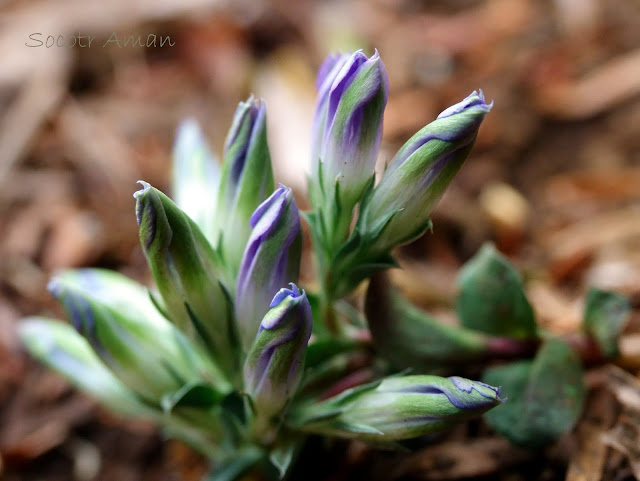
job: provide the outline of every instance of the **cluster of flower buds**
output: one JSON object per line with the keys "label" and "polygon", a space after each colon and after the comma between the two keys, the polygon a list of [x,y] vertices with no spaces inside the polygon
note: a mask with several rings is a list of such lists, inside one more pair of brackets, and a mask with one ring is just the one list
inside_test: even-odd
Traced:
{"label": "cluster of flower buds", "polygon": [[[502,402],[498,388],[456,377],[414,376],[383,377],[375,383],[357,386],[371,379],[351,374],[352,361],[371,363],[371,348],[343,332],[341,337],[327,329],[339,296],[349,292],[359,280],[382,268],[391,248],[423,233],[431,209],[469,152],[479,126],[490,107],[476,92],[415,135],[398,153],[375,189],[374,168],[381,140],[383,114],[388,94],[388,76],[378,53],[369,58],[360,51],[350,55],[333,55],[323,64],[318,79],[319,99],[314,123],[313,170],[309,188],[314,212],[307,213],[319,265],[324,267],[323,292],[308,294],[297,287],[302,253],[300,215],[291,189],[282,185],[275,187],[266,133],[266,108],[263,101],[252,97],[238,106],[225,146],[221,169],[194,120],[181,123],[174,149],[173,200],[144,181],[134,196],[141,244],[155,284],[153,291],[116,273],[94,269],[63,272],[54,277],[49,288],[62,305],[76,330],[55,321],[38,318],[24,322],[21,335],[31,352],[80,387],[121,413],[149,418],[211,457],[223,472],[237,474],[268,459],[283,474],[306,433],[326,434],[386,443],[422,435],[483,412]],[[360,203],[360,216],[352,231],[354,212]],[[407,334],[402,328],[393,334],[396,340]]]}
{"label": "cluster of flower buds", "polygon": [[[388,94],[388,81],[385,68],[377,52],[370,58],[360,52],[330,56],[321,67],[317,78],[318,100],[313,127],[309,192],[315,210],[308,216],[325,290],[330,298],[339,298],[354,289],[359,282],[374,272],[394,265],[389,254],[394,247],[411,241],[422,235],[430,224],[429,215],[447,187],[468,156],[481,123],[493,104],[486,103],[482,91],[474,92],[461,102],[446,109],[436,119],[413,136],[397,153],[386,169],[378,185],[374,189],[374,169],[380,146],[383,116]],[[353,221],[354,207],[359,204],[360,210],[354,229],[350,231]]]}

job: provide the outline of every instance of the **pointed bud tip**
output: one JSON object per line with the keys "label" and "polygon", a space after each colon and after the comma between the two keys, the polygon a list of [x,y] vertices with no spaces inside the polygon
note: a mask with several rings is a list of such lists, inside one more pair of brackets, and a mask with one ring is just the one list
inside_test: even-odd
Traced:
{"label": "pointed bud tip", "polygon": [[258,206],[251,216],[249,222],[251,227],[254,228],[259,221],[271,207],[277,202],[284,206],[288,199],[292,197],[292,189],[281,184],[280,183],[277,189],[265,200]]}
{"label": "pointed bud tip", "polygon": [[479,91],[474,91],[468,96],[460,102],[449,107],[440,113],[437,118],[439,119],[449,117],[453,115],[458,114],[464,111],[469,110],[475,107],[485,114],[489,112],[493,106],[494,102],[486,103],[484,92],[480,88]]}
{"label": "pointed bud tip", "polygon": [[192,117],[185,117],[179,123],[176,132],[174,143],[174,154],[179,160],[191,154],[195,150],[206,144],[204,133],[198,121]]}
{"label": "pointed bud tip", "polygon": [[240,102],[239,108],[250,110],[254,112],[258,112],[266,109],[266,104],[265,100],[261,98],[256,96],[252,92],[245,102]]}
{"label": "pointed bud tip", "polygon": [[278,291],[270,304],[270,309],[280,304],[285,298],[290,297],[294,299],[304,296],[306,296],[305,290],[301,290],[293,283],[289,283],[290,288],[283,288]]}
{"label": "pointed bud tip", "polygon": [[136,201],[136,218],[138,226],[140,226],[142,221],[143,209],[143,205],[142,203],[144,199],[145,195],[151,188],[150,184],[142,180],[138,180],[137,183],[143,187],[139,190],[134,192],[133,196]]}
{"label": "pointed bud tip", "polygon": [[186,117],[179,121],[177,129],[177,137],[184,136],[189,137],[194,136],[201,132],[201,128],[199,122],[193,117]]}
{"label": "pointed bud tip", "polygon": [[157,199],[157,193],[154,193],[154,188],[148,183],[141,180],[137,182],[142,185],[142,189],[136,191],[133,195],[136,200],[136,205],[135,210],[137,223],[140,228],[140,236],[143,241],[143,247],[148,251],[156,235],[156,210],[157,206],[162,206],[160,199],[158,197],[158,202],[155,206],[152,197],[152,192]]}
{"label": "pointed bud tip", "polygon": [[496,387],[478,381],[474,381],[457,376],[453,376],[448,378],[454,385],[457,389],[471,395],[474,390],[483,398],[487,399],[490,403],[495,404],[504,403],[507,399],[507,397],[502,397],[502,386]]}
{"label": "pointed bud tip", "polygon": [[318,71],[316,79],[316,89],[320,91],[325,81],[331,73],[335,68],[340,67],[351,57],[351,53],[335,52],[328,55],[322,63]]}
{"label": "pointed bud tip", "polygon": [[93,336],[94,328],[96,323],[93,311],[87,299],[81,292],[58,277],[54,277],[47,283],[47,289],[56,300],[60,302],[70,319],[71,323],[80,334],[87,336]]}
{"label": "pointed bud tip", "polygon": [[134,191],[133,197],[137,200],[146,192],[151,188],[150,184],[147,182],[142,180],[138,180],[136,183],[141,185],[142,187],[141,189],[135,192]]}
{"label": "pointed bud tip", "polygon": [[63,287],[61,283],[57,277],[53,277],[48,281],[46,288],[49,293],[56,299],[59,300],[61,295],[62,295]]}

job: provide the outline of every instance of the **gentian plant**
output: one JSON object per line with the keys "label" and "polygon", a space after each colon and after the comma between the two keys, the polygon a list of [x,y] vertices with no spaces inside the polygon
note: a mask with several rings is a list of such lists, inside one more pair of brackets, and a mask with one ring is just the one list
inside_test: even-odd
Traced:
{"label": "gentian plant", "polygon": [[[30,353],[116,412],[158,423],[168,435],[186,442],[212,460],[211,480],[234,480],[252,471],[267,479],[283,477],[309,434],[358,439],[387,446],[448,428],[454,423],[477,416],[505,401],[498,387],[464,378],[434,376],[431,370],[508,351],[527,352],[537,334],[528,303],[494,313],[495,299],[475,277],[485,275],[476,267],[467,267],[459,311],[466,325],[457,329],[443,327],[393,292],[382,272],[396,265],[391,250],[421,236],[430,228],[429,214],[469,154],[482,121],[491,108],[480,90],[448,109],[402,145],[377,184],[373,172],[379,149],[388,88],[387,72],[378,54],[369,57],[360,52],[330,56],[322,65],[317,80],[318,102],[314,118],[309,193],[312,210],[302,214],[310,229],[319,288],[306,290],[298,286],[302,244],[301,217],[291,189],[274,183],[266,132],[265,102],[252,96],[238,107],[224,147],[224,161],[220,167],[197,124],[189,119],[179,126],[174,152],[172,199],[145,182],[134,195],[141,244],[156,286],[150,289],[114,272],[98,269],[60,271],[48,285],[70,318],[72,326],[51,319],[29,318],[21,324],[21,336]],[[362,281],[372,278],[366,303],[368,320],[345,299]],[[523,304],[522,293],[497,285],[497,294]],[[509,326],[506,332],[480,332],[500,323]],[[529,373],[543,370],[536,362],[519,368]],[[488,374],[486,378],[509,382],[510,378]]]}

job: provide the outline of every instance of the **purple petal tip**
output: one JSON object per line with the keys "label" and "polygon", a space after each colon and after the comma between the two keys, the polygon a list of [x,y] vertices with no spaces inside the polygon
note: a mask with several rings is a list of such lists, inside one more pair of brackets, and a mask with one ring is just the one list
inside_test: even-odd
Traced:
{"label": "purple petal tip", "polygon": [[294,299],[298,298],[304,295],[304,291],[300,291],[298,287],[293,283],[289,283],[290,288],[283,288],[278,291],[274,297],[270,305],[270,309],[280,304],[285,298],[290,297]]}

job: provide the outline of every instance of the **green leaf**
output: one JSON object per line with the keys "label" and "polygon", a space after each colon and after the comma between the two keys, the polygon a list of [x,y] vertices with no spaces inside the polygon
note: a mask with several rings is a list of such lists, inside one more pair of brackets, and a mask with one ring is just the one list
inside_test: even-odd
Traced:
{"label": "green leaf", "polygon": [[616,293],[600,290],[596,288],[592,288],[587,295],[583,324],[583,329],[588,333],[592,335],[598,343],[603,355],[609,359],[618,355],[618,349],[617,340],[619,335],[623,330],[629,318],[631,306],[628,297]]}
{"label": "green leaf", "polygon": [[458,363],[481,359],[489,353],[488,337],[480,332],[462,327],[445,325],[427,313],[413,305],[392,287],[387,277],[383,272],[371,277],[365,303],[365,309],[373,343],[378,353],[398,368],[414,368],[420,372],[424,372]]}
{"label": "green leaf", "polygon": [[206,477],[204,481],[233,481],[238,479],[263,458],[264,454],[263,451],[255,447],[248,447],[238,451],[230,458],[216,466],[211,474]]}
{"label": "green leaf", "polygon": [[351,374],[354,374],[358,368],[362,368],[362,358],[366,355],[362,352],[345,353],[334,355],[312,368],[305,369],[304,376],[296,397],[296,401],[301,402],[302,400],[313,399],[320,397],[325,397],[327,392],[332,391],[346,378]]}
{"label": "green leaf", "polygon": [[166,412],[170,412],[177,407],[184,407],[206,409],[218,406],[224,397],[220,392],[205,384],[199,383],[189,383],[179,390],[173,393],[165,395],[161,402],[162,407]]}
{"label": "green leaf", "polygon": [[487,244],[462,268],[458,281],[460,291],[456,304],[458,314],[464,327],[495,335],[524,339],[536,336],[536,325],[533,311],[525,295],[519,274],[507,259],[498,253],[492,245]]}
{"label": "green leaf", "polygon": [[313,368],[324,363],[330,358],[341,354],[357,352],[363,349],[364,342],[350,339],[321,339],[310,344],[307,348],[305,362],[305,369]]}
{"label": "green leaf", "polygon": [[393,268],[399,267],[396,261],[392,255],[388,254],[380,254],[373,257],[356,257],[346,260],[343,264],[336,266],[334,277],[338,281],[335,283],[333,297],[337,299],[344,297],[352,291],[364,280],[370,277],[377,272]]}
{"label": "green leaf", "polygon": [[555,441],[566,432],[570,431],[581,414],[586,394],[582,369],[578,355],[565,343],[558,339],[552,339],[544,344],[533,361],[522,361],[486,370],[483,380],[486,384],[501,385],[508,397],[508,401],[485,414],[487,421],[499,433],[517,445],[533,448],[538,448]]}

